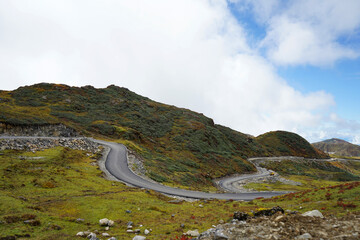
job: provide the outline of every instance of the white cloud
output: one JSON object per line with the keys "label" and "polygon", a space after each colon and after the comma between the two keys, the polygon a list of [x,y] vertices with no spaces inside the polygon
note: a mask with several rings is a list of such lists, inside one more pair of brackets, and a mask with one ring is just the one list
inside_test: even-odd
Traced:
{"label": "white cloud", "polygon": [[239,0],[233,0],[241,6],[245,3],[250,6],[255,15],[255,19],[266,28],[266,36],[260,45],[266,49],[268,58],[275,63],[281,65],[289,65],[308,64],[317,66],[332,65],[335,61],[345,58],[357,58],[360,54],[360,49],[352,49],[341,42],[341,38],[350,38],[360,28],[360,1],[356,0],[346,0],[342,1],[332,0],[293,0],[287,1],[273,0],[269,1],[263,0],[259,1]]}
{"label": "white cloud", "polygon": [[[97,87],[105,87],[111,84],[122,86],[155,100],[205,113],[219,123],[247,133],[256,135],[267,131],[281,129],[299,132],[307,128],[315,128],[323,119],[328,110],[334,103],[332,96],[324,92],[314,92],[303,94],[290,86],[278,76],[272,63],[260,55],[247,44],[246,32],[230,13],[224,0],[192,0],[170,1],[166,0],[148,1],[48,1],[18,1],[0,1],[0,76],[2,89],[14,89],[21,85],[27,85],[40,82],[55,82],[78,86],[91,84]],[[287,62],[282,43],[288,41],[290,45],[297,41],[288,40],[274,25],[265,42],[270,49],[279,49],[271,53],[278,62]],[[314,49],[324,45],[316,42],[318,35],[307,25],[300,21],[288,22],[284,17],[282,28],[290,23],[289,31],[293,34],[299,32],[304,39],[308,30],[309,39],[315,41]],[[258,11],[264,12],[269,20],[277,11],[277,0]],[[294,54],[293,64],[308,56],[300,51]],[[339,33],[348,32],[348,28],[337,27]],[[290,27],[297,27],[298,31],[293,33]],[[329,45],[330,52],[335,45]]]}
{"label": "white cloud", "polygon": [[279,17],[271,20],[269,30],[262,44],[268,48],[268,57],[277,64],[284,65],[296,65],[300,64],[323,65],[333,64],[337,60],[343,58],[355,58],[359,55],[355,51],[336,42],[333,36],[324,35],[319,30],[314,28],[313,26],[301,21],[292,20],[287,17]]}
{"label": "white cloud", "polygon": [[[332,96],[323,92],[315,92],[305,95],[297,91],[290,86],[276,74],[272,66],[261,57],[247,54],[238,54],[238,55],[226,61],[221,72],[221,79],[213,89],[212,93],[209,98],[213,103],[215,116],[218,121],[234,127],[239,130],[257,135],[267,131],[281,129],[295,131],[304,127],[313,127],[320,123],[321,115],[313,113],[316,110],[323,109],[327,109],[335,103]],[[211,96],[222,96],[212,98]]]}
{"label": "white cloud", "polygon": [[360,136],[360,123],[359,121],[343,119],[343,118],[334,113],[330,113],[329,115],[323,115],[321,122],[323,123],[315,128],[309,127],[311,128],[303,128],[299,133],[310,141],[312,142],[319,141],[332,138],[340,138],[355,144],[359,144]]}

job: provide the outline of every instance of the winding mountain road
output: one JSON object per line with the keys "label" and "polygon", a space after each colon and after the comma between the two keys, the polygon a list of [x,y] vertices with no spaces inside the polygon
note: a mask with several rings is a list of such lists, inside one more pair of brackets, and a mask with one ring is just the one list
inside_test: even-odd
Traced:
{"label": "winding mountain road", "polygon": [[257,172],[253,173],[245,174],[237,176],[232,176],[224,178],[218,181],[218,184],[221,188],[234,193],[241,192],[238,186],[238,182],[245,180],[251,179],[255,179],[260,178],[267,177],[271,176],[271,172],[268,170],[264,168],[256,166]]}
{"label": "winding mountain road", "polygon": [[[264,198],[268,198],[279,195],[285,194],[287,192],[262,192],[240,193],[210,193],[173,188],[149,181],[138,176],[129,169],[127,159],[127,150],[125,146],[121,144],[89,138],[91,140],[99,144],[109,147],[110,149],[107,156],[106,155],[105,167],[108,172],[117,179],[121,181],[140,188],[150,189],[162,193],[180,197],[200,199],[206,199],[243,200],[247,201],[262,197]],[[0,136],[0,139],[18,139],[22,138],[26,139],[45,138],[60,139],[56,137],[53,137],[10,136]],[[245,178],[249,178],[249,175],[244,175]],[[256,176],[256,174],[251,176]]]}
{"label": "winding mountain road", "polygon": [[150,189],[166,194],[176,196],[189,198],[204,199],[223,199],[244,200],[248,201],[253,199],[262,197],[267,198],[279,195],[285,194],[285,192],[262,192],[240,193],[207,193],[203,192],[186,190],[182,189],[169,187],[156,183],[150,182],[136,175],[129,169],[127,161],[127,151],[126,147],[120,144],[116,143],[98,140],[92,140],[98,143],[107,146],[110,148],[105,164],[106,169],[116,178],[122,181],[141,188]]}

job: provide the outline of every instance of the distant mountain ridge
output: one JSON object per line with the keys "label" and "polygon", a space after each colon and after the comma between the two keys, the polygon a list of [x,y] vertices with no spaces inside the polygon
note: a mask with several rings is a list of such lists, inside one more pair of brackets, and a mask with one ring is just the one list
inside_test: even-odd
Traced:
{"label": "distant mountain ridge", "polygon": [[[278,156],[294,154],[298,156],[317,158],[322,158],[325,154],[314,151],[313,147],[296,134],[285,132],[281,134],[282,144],[280,148],[267,142],[263,143],[258,139],[214,123],[212,119],[190,110],[155,102],[148,98],[139,95],[127,89],[113,85],[103,88],[95,88],[91,86],[75,87],[59,84],[40,83],[30,86],[21,87],[13,91],[0,91],[0,134],[2,128],[10,128],[16,126],[21,126],[55,124],[62,124],[74,129],[81,134],[121,142],[139,154],[143,159],[149,177],[157,181],[195,188],[212,185],[212,179],[236,173],[255,172],[255,167],[245,159],[250,157],[265,156]],[[298,141],[307,146],[300,151],[293,145]]]}
{"label": "distant mountain ridge", "polygon": [[352,157],[360,157],[360,146],[358,145],[353,144],[341,139],[335,138],[331,138],[333,139],[329,139],[319,142],[313,143],[312,145],[321,150],[325,152],[339,156]]}

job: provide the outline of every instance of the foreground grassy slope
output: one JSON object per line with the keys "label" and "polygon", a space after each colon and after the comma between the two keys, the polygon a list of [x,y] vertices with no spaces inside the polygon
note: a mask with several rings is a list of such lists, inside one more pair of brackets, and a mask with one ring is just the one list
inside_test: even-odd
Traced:
{"label": "foreground grassy slope", "polygon": [[322,151],[332,153],[332,154],[337,156],[352,157],[360,157],[360,146],[358,145],[352,144],[348,142],[341,139],[340,139],[332,138],[334,139],[330,139],[315,143],[311,144]]}
{"label": "foreground grassy slope", "polygon": [[[359,182],[344,183],[335,187],[316,185],[310,186],[305,191],[269,199],[260,199],[249,202],[223,201],[215,200],[211,201],[185,202],[175,204],[169,202],[169,198],[151,191],[127,187],[121,183],[109,181],[102,177],[102,173],[95,164],[97,156],[87,154],[86,152],[59,147],[35,153],[9,150],[0,151],[0,217],[0,237],[30,234],[26,239],[75,239],[76,232],[89,230],[93,231],[98,230],[100,234],[105,232],[104,227],[99,227],[98,220],[106,217],[115,221],[115,226],[106,232],[120,239],[132,239],[133,234],[126,233],[127,222],[132,221],[135,228],[153,230],[146,239],[172,239],[189,230],[197,229],[201,232],[209,228],[221,220],[230,221],[234,211],[250,211],[265,207],[281,206],[285,209],[296,210],[301,212],[318,209],[325,214],[344,215],[348,211],[357,213],[360,209],[359,203],[360,189]],[[35,219],[41,225],[31,226],[22,222],[28,219]],[[83,222],[75,222],[79,218],[83,218]]]}
{"label": "foreground grassy slope", "polygon": [[328,158],[329,156],[321,151],[312,146],[310,143],[300,136],[294,133],[283,131],[273,131],[261,135],[256,138],[256,140],[266,147],[267,150],[272,154],[278,156],[297,156],[309,158]]}

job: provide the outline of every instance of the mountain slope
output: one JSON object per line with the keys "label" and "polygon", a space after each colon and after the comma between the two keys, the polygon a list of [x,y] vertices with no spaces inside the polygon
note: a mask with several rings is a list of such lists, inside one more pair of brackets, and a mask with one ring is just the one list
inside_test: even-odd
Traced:
{"label": "mountain slope", "polygon": [[272,154],[276,156],[299,156],[309,158],[328,158],[327,154],[324,153],[313,147],[310,143],[300,136],[294,133],[283,131],[273,131],[261,135],[256,138],[256,140],[265,146],[268,151]]}
{"label": "mountain slope", "polygon": [[334,138],[326,140],[320,142],[314,143],[312,145],[321,150],[325,152],[331,153],[338,156],[355,157],[360,157],[360,146],[358,145],[352,144],[346,141],[340,139]]}
{"label": "mountain slope", "polygon": [[[256,139],[223,126],[214,124],[213,120],[201,114],[185,109],[158,103],[128,90],[112,85],[102,89],[97,89],[91,86],[87,86],[79,88],[63,85],[42,83],[36,85],[21,87],[13,91],[0,91],[0,121],[3,127],[51,124],[61,123],[76,130],[84,135],[110,139],[121,142],[136,151],[144,160],[144,164],[147,170],[147,175],[156,181],[195,188],[199,188],[212,185],[211,179],[235,173],[241,173],[254,171],[255,167],[244,159],[255,156],[270,156],[276,154],[281,154],[270,147],[264,146]],[[295,155],[308,155],[305,151]]]}

